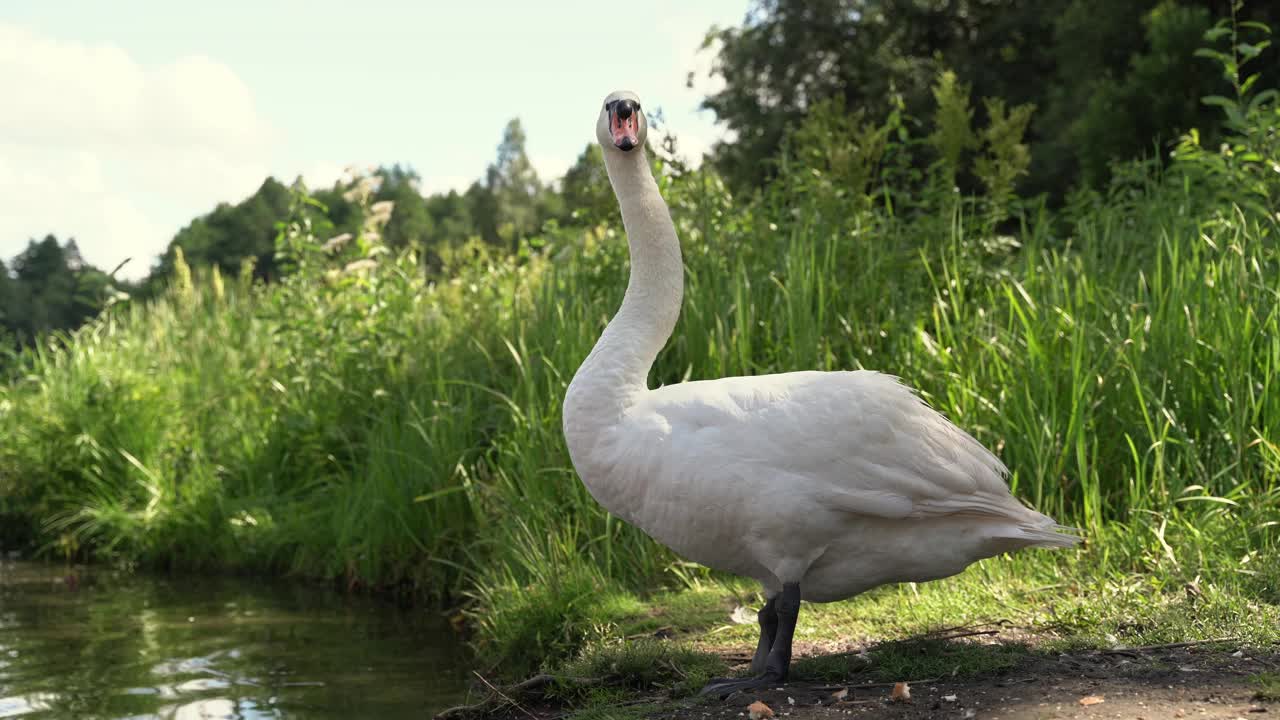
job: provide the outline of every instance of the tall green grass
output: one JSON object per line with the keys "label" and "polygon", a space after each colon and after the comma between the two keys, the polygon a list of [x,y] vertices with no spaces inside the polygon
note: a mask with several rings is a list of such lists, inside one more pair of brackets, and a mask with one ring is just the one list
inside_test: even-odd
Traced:
{"label": "tall green grass", "polygon": [[[393,258],[362,238],[336,261],[320,248],[324,233],[304,207],[282,231],[281,248],[297,269],[277,286],[180,272],[167,292],[149,305],[119,305],[74,334],[50,337],[26,355],[0,397],[0,517],[11,531],[47,551],[165,567],[294,573],[336,579],[351,587],[396,588],[471,607],[482,649],[513,664],[571,653],[598,618],[633,611],[638,590],[697,582],[707,571],[690,566],[598,508],[572,472],[560,433],[560,405],[567,383],[622,298],[626,242],[617,226],[551,228],[518,257],[499,256],[472,245],[451,257],[444,275],[428,278],[412,253]],[[1030,201],[961,197],[936,180],[954,169],[915,177],[893,156],[911,143],[887,125],[848,134],[819,116],[784,159],[779,181],[753,198],[732,197],[713,173],[663,164],[661,184],[676,219],[688,268],[682,321],[652,374],[653,383],[803,369],[872,368],[899,375],[1006,461],[1015,493],[1061,521],[1086,528],[1096,561],[1119,570],[1248,581],[1255,566],[1276,561],[1280,535],[1280,309],[1275,216],[1227,202],[1236,175],[1206,168],[1204,155],[1182,153],[1163,168],[1149,162],[1123,168],[1106,192],[1081,192],[1060,212]],[[354,258],[374,258],[373,268],[345,265]]]}

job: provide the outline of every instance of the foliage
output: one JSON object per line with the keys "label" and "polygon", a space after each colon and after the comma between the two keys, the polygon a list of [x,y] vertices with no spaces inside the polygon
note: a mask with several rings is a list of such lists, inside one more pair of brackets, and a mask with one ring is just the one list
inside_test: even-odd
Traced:
{"label": "foliage", "polygon": [[416,248],[422,250],[430,247],[438,241],[435,218],[431,212],[428,201],[419,191],[420,177],[411,169],[394,165],[389,168],[380,168],[375,174],[380,182],[378,191],[374,197],[375,202],[392,202],[392,210],[383,229],[385,245],[392,249]]}
{"label": "foliage", "polygon": [[[892,109],[894,96],[901,96],[911,117],[925,118],[934,100],[932,86],[940,70],[954,69],[957,83],[970,87],[976,96],[1004,102],[1004,108],[1031,104],[1043,110],[1028,131],[1034,155],[1024,189],[1063,197],[1076,183],[1105,186],[1112,162],[1145,155],[1195,126],[1211,142],[1218,141],[1220,117],[1199,104],[1200,97],[1225,91],[1222,82],[1192,57],[1203,31],[1211,26],[1211,16],[1229,13],[1229,0],[1119,0],[1102,3],[1092,0],[1009,0],[940,3],[920,0],[756,0],[740,27],[712,29],[705,44],[717,54],[711,72],[723,82],[704,102],[733,132],[734,140],[716,147],[715,163],[738,191],[755,188],[778,171],[772,163],[786,135],[822,100],[834,98],[879,118]],[[1280,21],[1280,5],[1254,1],[1240,11],[1245,19],[1274,25]],[[1278,61],[1274,49],[1263,48],[1259,61],[1274,68]],[[1275,88],[1276,76],[1261,81]],[[929,161],[918,156],[917,167]]]}
{"label": "foliage", "polygon": [[977,147],[979,142],[972,130],[973,113],[969,104],[970,87],[958,82],[954,73],[948,70],[940,74],[932,92],[936,106],[933,118],[934,130],[928,140],[940,157],[942,165],[940,172],[946,188],[954,187],[962,155],[967,151]]}
{"label": "foliage", "polygon": [[[253,195],[236,204],[221,203],[209,214],[195,219],[175,235],[152,274],[153,278],[162,279],[172,275],[175,262],[175,249],[182,248],[186,261],[199,267],[218,266],[222,272],[235,273],[245,260],[251,260],[259,277],[275,279],[279,274],[274,264],[271,241],[274,236],[274,224],[288,212],[289,189],[273,178],[267,178]],[[156,280],[149,283],[154,287]]]}
{"label": "foliage", "polygon": [[[633,690],[649,690],[670,688],[674,697],[691,694],[702,687],[711,678],[724,675],[726,671],[725,663],[715,655],[687,647],[649,639],[643,639],[636,641],[602,642],[589,645],[575,658],[564,665],[562,672],[570,678],[591,678],[602,684],[616,687],[620,685]],[[571,691],[575,690],[570,683],[566,683]]]}
{"label": "foliage", "polygon": [[1280,701],[1280,673],[1272,672],[1264,672],[1249,678],[1258,689],[1255,695],[1257,699],[1267,701]]}
{"label": "foliage", "polygon": [[[1270,45],[1270,30],[1266,25],[1238,20],[1236,6],[1231,18],[1222,20],[1204,34],[1204,39],[1210,46],[1199,50],[1196,54],[1217,64],[1233,90],[1232,96],[1210,96],[1203,99],[1205,105],[1221,109],[1227,136],[1216,153],[1203,148],[1200,133],[1194,129],[1183,136],[1175,151],[1186,169],[1197,169],[1196,180],[1209,176],[1217,181],[1208,185],[1215,188],[1219,202],[1239,204],[1263,218],[1279,218],[1280,200],[1274,177],[1280,170],[1280,94],[1274,89],[1259,89],[1260,73],[1246,73],[1246,67],[1254,65]],[[1255,36],[1246,41],[1244,33]],[[1225,39],[1226,49],[1219,49]]]}
{"label": "foliage", "polygon": [[502,141],[498,147],[496,162],[488,168],[486,179],[487,190],[494,196],[496,232],[508,247],[516,249],[520,240],[529,236],[538,227],[538,212],[537,201],[542,187],[525,150],[526,136],[518,119],[512,119],[505,128]]}
{"label": "foliage", "polygon": [[[51,234],[39,241],[31,240],[26,250],[13,259],[10,269],[0,262],[0,348],[9,350],[11,341],[31,343],[41,336],[55,331],[72,329],[97,314],[103,306],[120,298],[120,287],[128,287],[84,261],[74,238],[61,243]],[[0,358],[0,368],[6,364]]]}
{"label": "foliage", "polygon": [[1007,206],[1014,196],[1015,181],[1027,172],[1031,160],[1028,146],[1021,142],[1034,110],[1034,105],[1023,105],[1007,110],[1003,101],[999,99],[987,99],[985,103],[989,124],[980,135],[985,153],[975,161],[974,173],[982,183],[996,220],[1004,220]]}
{"label": "foliage", "polygon": [[575,162],[568,170],[562,180],[561,193],[565,207],[570,209],[569,222],[590,226],[606,221],[616,226],[620,225],[621,217],[608,180],[601,147],[593,142],[586,146]]}

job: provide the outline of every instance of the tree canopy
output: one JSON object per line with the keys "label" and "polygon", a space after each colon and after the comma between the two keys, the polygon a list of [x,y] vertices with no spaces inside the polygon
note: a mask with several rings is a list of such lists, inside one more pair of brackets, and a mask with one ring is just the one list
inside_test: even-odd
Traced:
{"label": "tree canopy", "polygon": [[[1110,162],[1153,152],[1193,126],[1213,138],[1220,128],[1221,113],[1199,99],[1228,89],[1219,71],[1194,54],[1216,18],[1231,14],[1227,0],[764,0],[756,1],[741,27],[712,29],[707,42],[719,48],[712,71],[724,84],[703,102],[733,133],[733,139],[715,147],[715,163],[740,188],[756,187],[773,173],[771,165],[786,132],[823,99],[841,98],[847,107],[883,117],[899,97],[909,117],[928,117],[933,82],[944,70],[953,70],[978,98],[1000,99],[1008,106],[1035,105],[1028,136],[1035,153],[1026,189],[1060,195],[1078,182],[1098,183],[1105,180]],[[1280,5],[1257,2],[1243,8],[1240,18],[1275,24],[1280,20]],[[1280,81],[1274,47],[1260,59],[1265,84]]]}
{"label": "tree canopy", "polygon": [[52,234],[40,240],[30,240],[26,249],[13,259],[10,267],[0,262],[0,333],[24,341],[29,341],[46,332],[77,327],[98,312],[113,281],[107,274],[84,262],[74,238],[62,243]]}

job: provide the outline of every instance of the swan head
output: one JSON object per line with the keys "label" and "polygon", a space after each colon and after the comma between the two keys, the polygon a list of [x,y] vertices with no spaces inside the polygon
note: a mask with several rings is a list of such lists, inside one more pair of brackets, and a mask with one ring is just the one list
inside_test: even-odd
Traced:
{"label": "swan head", "polygon": [[597,122],[597,140],[606,151],[612,149],[616,151],[627,152],[644,145],[647,133],[647,120],[642,112],[638,95],[628,91],[616,91],[606,97]]}

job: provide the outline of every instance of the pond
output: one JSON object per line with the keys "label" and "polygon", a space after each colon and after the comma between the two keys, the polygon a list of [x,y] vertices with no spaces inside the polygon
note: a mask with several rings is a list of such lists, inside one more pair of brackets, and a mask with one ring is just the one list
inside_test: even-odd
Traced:
{"label": "pond", "polygon": [[272,582],[257,579],[135,575],[106,570],[0,560],[0,718],[171,718],[178,720],[237,718],[423,718],[462,699],[466,666],[464,652],[445,622],[429,610],[402,610],[390,602],[338,594],[326,587]]}

